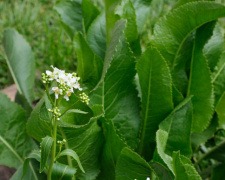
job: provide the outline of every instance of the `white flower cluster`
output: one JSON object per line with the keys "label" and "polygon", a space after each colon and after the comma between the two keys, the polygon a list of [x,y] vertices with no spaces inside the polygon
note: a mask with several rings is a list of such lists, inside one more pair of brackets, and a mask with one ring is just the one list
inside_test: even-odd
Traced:
{"label": "white flower cluster", "polygon": [[78,78],[76,73],[65,73],[65,71],[52,66],[51,66],[53,69],[53,71],[51,71],[47,70],[45,75],[43,72],[42,77],[44,85],[45,84],[55,80],[57,83],[57,87],[52,87],[52,89],[55,94],[55,98],[58,99],[59,97],[59,95],[63,95],[66,100],[69,101],[69,98],[74,91],[75,90],[83,91],[82,90],[79,83],[80,78],[79,77]]}

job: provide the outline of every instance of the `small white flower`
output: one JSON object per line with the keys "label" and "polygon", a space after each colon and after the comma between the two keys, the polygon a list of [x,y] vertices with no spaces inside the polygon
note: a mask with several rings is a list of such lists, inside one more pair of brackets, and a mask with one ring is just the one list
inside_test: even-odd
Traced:
{"label": "small white flower", "polygon": [[150,180],[150,178],[148,176],[146,180]]}
{"label": "small white flower", "polygon": [[49,79],[50,81],[54,80],[55,75],[54,74],[54,73],[48,70],[46,70],[46,74],[50,77]]}
{"label": "small white flower", "polygon": [[52,89],[55,93],[55,98],[58,99],[58,95],[61,94],[62,94],[62,89],[60,89],[57,87],[53,87]]}
{"label": "small white flower", "polygon": [[75,85],[74,83],[72,87],[75,89],[80,89],[78,90],[82,91],[82,88],[80,88],[80,84],[79,83],[75,83]]}
{"label": "small white flower", "polygon": [[64,72],[61,71],[60,73],[59,71],[58,78],[59,79],[55,80],[61,84],[64,84],[66,80],[66,76]]}
{"label": "small white flower", "polygon": [[70,95],[71,97],[72,91],[69,91],[64,97],[68,102],[69,100]]}

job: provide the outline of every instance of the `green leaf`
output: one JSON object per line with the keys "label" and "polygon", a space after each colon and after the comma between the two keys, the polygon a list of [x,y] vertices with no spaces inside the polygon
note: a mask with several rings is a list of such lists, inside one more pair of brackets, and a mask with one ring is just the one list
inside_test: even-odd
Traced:
{"label": "green leaf", "polygon": [[179,91],[173,83],[172,89],[173,99],[174,106],[176,106],[184,100],[184,98],[182,94],[181,95],[181,91],[180,93]]}
{"label": "green leaf", "polygon": [[225,162],[225,152],[224,154],[225,146],[225,140],[221,141],[220,143],[213,147],[207,152],[201,156],[197,162],[197,164],[203,160],[204,159],[216,159],[216,160],[221,162]]}
{"label": "green leaf", "polygon": [[96,6],[93,6],[95,5],[91,2],[93,1],[87,0],[82,0],[82,11],[83,21],[86,32],[87,32],[91,24],[100,13],[100,12]]}
{"label": "green leaf", "polygon": [[83,32],[82,21],[83,23],[82,16],[82,11],[81,6],[82,0],[76,0],[72,1],[68,0],[64,0],[62,1],[61,1],[54,6],[54,9],[60,14],[62,22],[69,28],[70,28],[72,32],[73,30],[73,34],[71,38],[74,36],[74,32],[77,31]]}
{"label": "green leaf", "polygon": [[101,13],[93,22],[90,26],[88,31],[87,34],[87,41],[88,43],[95,53],[97,55],[102,58],[102,61],[105,57],[106,45],[106,26],[105,13]]}
{"label": "green leaf", "polygon": [[11,180],[36,180],[47,179],[46,175],[44,173],[40,174],[39,171],[40,164],[36,160],[32,160],[28,162],[27,166],[28,166],[24,175],[23,174],[23,166],[21,165],[18,169],[13,175],[10,179]]}
{"label": "green leaf", "polygon": [[135,56],[138,57],[140,56],[142,51],[141,50],[140,39],[139,41],[138,32],[137,21],[134,7],[130,0],[126,0],[128,1],[125,1],[125,5],[123,7],[123,13],[121,17],[122,18],[127,20],[127,26],[125,30],[125,36],[127,40],[130,44],[131,48],[134,53]]}
{"label": "green leaf", "polygon": [[47,162],[50,152],[51,152],[52,146],[54,139],[52,137],[46,136],[46,137],[42,139],[41,146],[41,153],[40,168],[40,173],[43,172]]}
{"label": "green leaf", "polygon": [[[88,123],[88,122],[93,115],[93,113],[89,106],[88,106],[84,103],[82,103],[78,97],[73,94],[72,94],[69,101],[66,101],[64,98],[61,102],[59,106],[60,111],[61,113],[61,117],[62,121],[63,121],[70,124],[77,125],[82,125]],[[78,110],[75,109],[79,109],[81,113],[73,112]],[[71,113],[72,112],[74,113]],[[85,112],[87,113],[84,113]]]}
{"label": "green leaf", "polygon": [[133,0],[133,4],[136,12],[137,20],[138,31],[140,34],[146,21],[150,11],[150,5],[152,1],[153,0]]}
{"label": "green leaf", "polygon": [[[195,30],[202,25],[206,23],[217,19],[225,16],[225,7],[221,4],[213,2],[194,2],[192,3],[188,3],[175,9],[159,20],[154,29],[154,35],[152,39],[152,44],[161,52],[163,56],[168,62],[171,69],[175,68],[174,67],[175,61],[183,43],[188,36]],[[207,16],[205,16],[205,12],[207,12]],[[175,27],[171,25],[176,24]]]}
{"label": "green leaf", "polygon": [[122,0],[111,0],[109,1],[105,0],[105,10],[106,16],[105,14],[106,22],[106,29],[107,39],[107,43],[109,43],[112,37],[113,38],[115,37],[111,34],[113,34],[113,30],[117,20],[119,20],[119,15],[118,17],[115,13],[115,10],[117,6],[121,1]]}
{"label": "green leaf", "polygon": [[[177,0],[179,1],[175,4],[174,8],[176,8],[183,5],[187,3],[199,1],[206,1],[204,0]],[[209,0],[209,1],[210,1],[211,0]],[[212,1],[213,1],[214,0],[212,0]]]}
{"label": "green leaf", "polygon": [[26,110],[27,116],[28,117],[29,117],[31,112],[32,112],[33,109],[32,108],[23,94],[21,94],[17,91],[15,98],[15,102],[20,105]]}
{"label": "green leaf", "polygon": [[138,152],[143,155],[148,160],[150,160],[151,153],[154,152],[150,149],[155,146],[151,144],[155,142],[155,136],[158,126],[163,119],[171,112],[173,108],[172,95],[172,82],[169,69],[164,59],[156,49],[150,46],[145,52],[140,59],[137,64],[137,69],[142,95],[142,120],[141,137],[141,141],[139,145]]}
{"label": "green leaf", "polygon": [[9,98],[5,95],[1,93],[0,94],[0,112],[1,116],[0,120],[1,124],[0,129],[0,163],[1,165],[5,165],[10,167],[19,168],[20,165],[23,164],[24,158],[26,156],[34,149],[38,147],[37,146],[33,140],[27,135],[26,130],[26,113],[22,107],[13,102],[11,102]]}
{"label": "green leaf", "polygon": [[[84,173],[78,169],[76,177],[80,179],[95,179],[97,175],[98,175],[100,171],[100,167],[99,156],[102,148],[103,138],[102,132],[100,128],[97,123],[97,117],[91,119],[87,124],[81,125],[75,125],[66,123],[60,120],[58,123],[57,139],[60,140],[64,139],[67,141],[64,148],[74,150],[78,155],[80,159],[82,165],[86,172]],[[46,120],[40,119],[39,112],[42,111],[48,111],[43,109],[44,99],[42,99],[36,106],[29,119],[27,124],[27,128],[28,134],[40,142],[42,138],[50,134],[50,119]],[[73,167],[77,168],[78,166],[77,162],[70,157],[66,156],[68,157],[59,161],[66,164],[72,164]]]}
{"label": "green leaf", "polygon": [[108,46],[104,63],[102,77],[99,83],[94,91],[90,94],[90,105],[98,104],[102,105],[104,114],[106,119],[112,120],[114,124],[116,129],[118,130],[122,137],[126,139],[128,145],[129,145],[134,149],[137,145],[137,140],[139,128],[139,99],[137,96],[137,91],[133,83],[133,81],[135,74],[135,59],[127,41],[125,40],[124,33],[126,22],[125,20],[121,20],[116,23],[114,30],[112,39]]}
{"label": "green leaf", "polygon": [[199,133],[206,129],[209,124],[212,117],[214,105],[213,88],[211,81],[211,73],[208,66],[206,58],[204,56],[202,51],[205,44],[207,40],[211,37],[215,22],[211,22],[211,23],[206,24],[198,29],[196,33],[195,41],[193,49],[191,65],[187,95],[193,95],[192,104],[193,102],[193,116],[192,131],[195,132]]}
{"label": "green leaf", "polygon": [[99,12],[99,10],[93,5],[91,1],[87,0],[63,0],[59,2],[54,6],[54,9],[60,14],[62,22],[68,31],[69,28],[69,32],[72,32],[72,34],[70,34],[72,40],[75,33],[76,32],[82,32],[85,34],[93,20],[98,16]]}
{"label": "green leaf", "polygon": [[180,152],[174,152],[173,155],[173,165],[175,173],[176,180],[201,180],[201,178],[192,165],[191,161],[190,160],[183,157],[178,153]]}
{"label": "green leaf", "polygon": [[68,113],[73,113],[84,114],[88,114],[88,112],[82,111],[78,109],[71,109],[67,111],[64,113],[64,115]]}
{"label": "green leaf", "polygon": [[175,178],[172,178],[172,176],[169,170],[161,164],[157,162],[153,162],[155,161],[151,162],[150,161],[150,166],[152,170],[153,170],[155,174],[158,178],[160,180],[171,180]]}
{"label": "green leaf", "polygon": [[88,87],[89,90],[91,90],[96,86],[99,81],[100,80],[103,66],[103,62],[101,58],[94,54],[94,53],[82,35],[83,34],[78,33],[75,38],[75,47],[77,55],[78,63],[78,67],[77,71],[82,83],[83,84]]}
{"label": "green leaf", "polygon": [[70,156],[77,162],[79,167],[84,174],[85,172],[80,161],[79,157],[76,152],[70,149],[66,149],[64,150],[59,154],[58,158],[62,157],[63,156]]}
{"label": "green leaf", "polygon": [[76,169],[67,165],[61,163],[55,162],[57,163],[54,163],[52,171],[52,179],[68,180],[71,180],[75,173],[76,173]]}
{"label": "green leaf", "polygon": [[[173,161],[171,156],[167,155],[165,152],[166,144],[168,136],[168,133],[165,131],[161,129],[159,129],[156,134],[156,150],[158,155],[170,170],[173,174],[174,174],[172,162]],[[157,162],[158,162],[158,158],[157,160],[156,157],[159,158],[156,156],[154,156],[153,160]]]}
{"label": "green leaf", "polygon": [[206,130],[205,130],[201,133],[192,133],[191,139],[192,147],[193,151],[196,151],[199,146],[199,145],[204,144],[205,144],[207,140],[213,137],[218,125],[218,118],[216,117],[215,116]]}
{"label": "green leaf", "polygon": [[102,153],[101,158],[101,163],[102,167],[101,172],[98,178],[104,180],[110,180],[115,179],[115,171],[116,163],[122,149],[127,146],[125,143],[121,138],[116,131],[114,126],[112,122],[102,118],[103,124],[105,126],[103,126],[106,133],[106,137],[105,142]]}
{"label": "green leaf", "polygon": [[190,70],[190,63],[192,58],[192,54],[194,42],[195,35],[193,32],[192,35],[191,33],[187,39],[186,37],[186,39],[182,45],[177,55],[176,59],[174,63],[174,68],[173,68],[171,73],[174,85],[175,85],[175,89],[176,88],[184,95],[186,95],[188,86],[188,70]]}
{"label": "green leaf", "polygon": [[[26,125],[27,131],[28,134],[33,137],[40,142],[43,140],[41,139],[47,136],[51,136],[51,135],[50,131],[51,127],[49,123],[50,122],[45,121],[40,119],[40,113],[39,115],[42,105],[43,107],[44,102],[44,98],[42,98],[36,105],[31,114]],[[46,108],[46,113],[48,113],[47,109]],[[34,130],[35,128],[35,132]]]}
{"label": "green leaf", "polygon": [[43,178],[41,179],[47,178],[45,174],[43,172],[42,175],[39,171],[40,167],[41,156],[41,152],[37,150],[33,150],[25,160],[23,165],[16,173],[15,178],[16,178],[15,180],[19,179],[24,180],[34,179],[37,180]]}
{"label": "green leaf", "polygon": [[212,80],[214,87],[215,100],[215,104],[216,106],[218,102],[222,96],[225,91],[225,53],[223,53],[220,58],[219,62],[218,62],[214,72],[213,73],[213,80]]}
{"label": "green leaf", "polygon": [[177,106],[174,110],[160,125],[160,129],[165,130],[169,133],[168,134],[165,151],[168,155],[172,156],[174,150],[175,151],[180,151],[181,154],[187,156],[187,157],[191,157],[192,153],[191,146],[191,136],[192,116],[192,109],[191,98],[186,98],[182,103]]}
{"label": "green leaf", "polygon": [[118,158],[116,168],[116,180],[139,179],[147,179],[147,177],[150,177],[151,173],[151,169],[149,164],[136,153],[133,151],[127,148],[123,148],[123,149],[121,152],[119,157]]}
{"label": "green leaf", "polygon": [[35,63],[33,54],[31,48],[27,42],[16,30],[12,29],[7,29],[4,31],[3,40],[3,46],[6,56],[6,61],[8,65],[10,71],[12,75],[13,79],[17,86],[19,93],[24,95],[30,105],[31,106],[32,106],[32,102],[34,99],[34,90],[35,68]]}
{"label": "green leaf", "polygon": [[225,175],[225,170],[224,172],[225,166],[225,164],[222,164],[213,169],[212,174],[210,175],[212,175],[210,179],[212,180],[216,180],[223,179]]}
{"label": "green leaf", "polygon": [[130,0],[129,0],[127,1],[126,1],[124,6],[123,7],[123,11],[122,18],[127,19],[127,27],[125,31],[125,35],[127,39],[128,42],[132,42],[138,39],[138,31],[136,21],[136,17],[135,10],[133,6],[133,5]]}
{"label": "green leaf", "polygon": [[222,53],[224,44],[224,38],[218,23],[217,24],[213,32],[213,34],[212,36],[205,46],[204,45],[203,53],[206,57],[208,61],[210,69],[213,71],[218,62]]}
{"label": "green leaf", "polygon": [[215,110],[218,115],[219,123],[220,127],[221,126],[225,125],[225,91],[219,100],[216,106]]}

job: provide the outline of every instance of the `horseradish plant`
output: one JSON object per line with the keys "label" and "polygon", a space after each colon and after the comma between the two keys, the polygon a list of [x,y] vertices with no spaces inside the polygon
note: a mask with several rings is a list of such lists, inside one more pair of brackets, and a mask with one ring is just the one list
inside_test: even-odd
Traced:
{"label": "horseradish plant", "polygon": [[[62,0],[55,5],[55,9],[60,15],[63,26],[74,43],[78,63],[77,70],[80,79],[75,75],[56,69],[43,75],[43,81],[46,85],[46,92],[31,112],[33,97],[34,74],[35,70],[32,52],[29,46],[17,32],[11,29],[5,30],[3,44],[5,50],[7,63],[18,88],[17,103],[21,104],[23,108],[1,94],[0,99],[1,122],[0,133],[0,163],[18,169],[12,179],[61,179],[76,179],[119,180],[134,179],[143,180],[147,178],[165,180],[175,179],[180,180],[196,180],[208,178],[215,180],[223,178],[225,139],[224,141],[225,105],[225,56],[223,52],[224,44],[221,22],[216,22],[217,19],[225,16],[225,6],[215,2],[180,0],[167,15],[158,19],[154,27],[154,32],[150,39],[148,48],[142,52],[140,41],[142,30],[149,13],[151,1],[145,0],[105,1],[105,9],[100,11],[88,0]],[[84,94],[81,94],[78,79],[81,85]]]}

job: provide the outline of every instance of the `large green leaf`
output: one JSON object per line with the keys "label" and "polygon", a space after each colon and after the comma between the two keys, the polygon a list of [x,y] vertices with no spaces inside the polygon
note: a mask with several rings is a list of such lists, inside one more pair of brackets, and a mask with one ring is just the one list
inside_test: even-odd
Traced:
{"label": "large green leaf", "polygon": [[90,105],[101,104],[105,115],[106,119],[112,120],[115,126],[120,132],[121,136],[126,139],[127,143],[132,147],[135,148],[137,144],[137,140],[139,127],[139,99],[137,96],[137,91],[134,86],[133,81],[135,74],[135,60],[128,44],[124,37],[124,31],[126,27],[126,20],[121,20],[116,23],[113,34],[113,38],[109,44],[107,49],[106,56],[104,63],[103,71],[101,79],[96,89],[92,93],[90,97],[91,100]]}
{"label": "large green leaf", "polygon": [[76,152],[71,149],[66,149],[64,150],[59,154],[58,158],[62,157],[63,156],[69,156],[73,158],[77,163],[82,172],[85,173],[85,172],[81,164],[79,157]]}
{"label": "large green leaf", "polygon": [[203,52],[207,59],[209,64],[210,69],[213,70],[217,64],[222,53],[224,44],[224,38],[219,25],[218,22],[213,32],[213,34],[209,41],[207,43],[204,47]]}
{"label": "large green leaf", "polygon": [[71,180],[75,173],[76,173],[76,169],[70,166],[60,163],[56,162],[57,163],[54,163],[52,171],[52,179],[68,180]]}
{"label": "large green leaf", "polygon": [[105,137],[106,135],[105,144],[102,152],[101,159],[101,163],[102,167],[100,175],[98,178],[98,179],[107,180],[114,180],[115,178],[115,171],[116,163],[122,149],[127,146],[122,140],[121,138],[116,131],[114,126],[112,122],[110,120],[108,123],[106,119],[102,119],[104,125],[103,125],[106,132]]}
{"label": "large green leaf", "polygon": [[[90,119],[93,115],[93,113],[89,106],[82,102],[80,100],[75,94],[72,94],[69,101],[66,101],[64,98],[61,102],[59,106],[60,111],[62,115],[61,116],[62,121],[66,122],[70,124],[80,125],[87,124]],[[78,109],[87,113],[77,113],[75,112],[71,113],[74,109]],[[40,113],[41,118],[43,113],[44,111],[46,115],[47,114],[46,109],[42,109],[44,110]],[[46,100],[45,103],[46,104],[47,104]],[[47,105],[46,108],[48,109]],[[69,111],[70,113],[68,113]]]}
{"label": "large green leaf", "polygon": [[215,22],[211,22],[211,23],[206,24],[198,29],[196,33],[195,41],[193,49],[191,64],[191,65],[187,95],[193,95],[192,104],[193,102],[193,116],[192,131],[195,132],[199,132],[199,133],[206,129],[209,124],[212,117],[214,105],[213,88],[211,81],[211,73],[207,63],[207,61],[203,54],[203,48],[208,39],[211,37]]}
{"label": "large green leaf", "polygon": [[155,175],[157,176],[159,180],[170,180],[174,179],[172,175],[168,169],[161,164],[157,162],[153,162],[155,161],[151,162],[150,161],[150,166],[152,170],[153,170]]}
{"label": "large green leaf", "polygon": [[[78,166],[77,162],[70,157],[68,155],[66,159],[59,160],[66,164],[68,163],[69,165],[74,167],[78,169],[76,177],[80,179],[95,179],[98,174],[99,174],[100,170],[100,164],[98,160],[99,154],[102,146],[103,140],[103,136],[100,128],[97,123],[97,117],[91,119],[87,124],[81,125],[75,125],[66,123],[62,121],[58,121],[58,130],[57,139],[60,140],[64,139],[67,141],[65,145],[65,149],[71,149],[75,151],[79,157],[82,165],[86,173],[83,173],[77,168]],[[47,111],[46,108],[44,110],[44,99],[42,99],[36,106],[29,119],[27,125],[27,130],[30,135],[40,142],[42,138],[50,134],[50,119],[41,119],[39,115],[40,111]],[[75,103],[72,101],[67,101],[73,104]],[[77,107],[80,109],[82,108]],[[49,113],[44,113],[47,114]]]}
{"label": "large green leaf", "polygon": [[210,180],[211,179],[212,180],[216,180],[223,179],[225,177],[225,173],[224,168],[225,170],[225,164],[222,164],[213,169],[211,176]]}
{"label": "large green leaf", "polygon": [[32,102],[34,99],[34,81],[36,72],[35,69],[35,63],[33,54],[31,48],[27,42],[16,30],[12,29],[7,29],[4,31],[3,42],[3,46],[6,56],[6,61],[15,83],[16,83],[19,93],[24,95],[30,106],[32,106]]}
{"label": "large green leaf", "polygon": [[106,45],[106,26],[105,13],[101,13],[93,22],[90,26],[90,27],[87,34],[87,41],[88,43],[95,53],[97,55],[102,58],[102,61],[105,57]]}
{"label": "large green leaf", "polygon": [[193,151],[196,151],[199,146],[199,145],[204,144],[205,144],[205,142],[209,139],[213,137],[218,125],[218,118],[216,117],[214,117],[211,122],[211,123],[206,130],[205,130],[201,133],[192,133],[191,138],[192,147]]}
{"label": "large green leaf", "polygon": [[134,7],[130,0],[126,0],[124,5],[123,8],[123,12],[120,17],[127,20],[127,27],[125,31],[125,36],[128,42],[130,43],[132,51],[133,51],[135,56],[137,57],[141,55],[141,50],[140,41],[138,37],[138,32],[137,21]]}
{"label": "large green leaf", "polygon": [[175,179],[178,180],[201,180],[201,178],[193,166],[190,160],[180,155],[179,152],[174,152],[173,155],[173,163],[175,174]]}
{"label": "large green leaf", "polygon": [[174,67],[171,73],[174,85],[175,85],[175,89],[176,88],[184,95],[186,95],[187,91],[188,83],[188,74],[187,72],[190,68],[190,62],[192,58],[192,53],[193,49],[194,39],[195,37],[193,32],[184,42],[181,47],[177,55],[176,60],[174,64]]}
{"label": "large green leaf", "polygon": [[192,116],[192,109],[191,98],[187,98],[175,108],[173,112],[160,124],[159,128],[168,132],[168,135],[165,150],[165,152],[172,157],[173,151],[180,151],[181,154],[187,156],[187,157],[191,157],[192,153],[191,146],[191,136]]}
{"label": "large green leaf", "polygon": [[149,164],[136,153],[133,151],[127,148],[123,148],[119,157],[117,161],[116,170],[116,180],[138,179],[141,180],[147,179],[147,177],[150,177],[151,173],[151,168]]}
{"label": "large green leaf", "polygon": [[89,88],[89,90],[92,90],[97,84],[101,77],[103,62],[101,58],[94,54],[94,53],[82,35],[83,34],[78,33],[75,38],[75,47],[77,55],[78,63],[78,67],[77,71],[80,78],[81,76],[81,82]]}
{"label": "large green leaf", "polygon": [[20,166],[10,179],[11,180],[36,180],[47,179],[46,174],[44,173],[39,173],[40,163],[35,160],[32,160],[27,163],[27,168],[25,174],[23,171],[23,165]]}
{"label": "large green leaf", "polygon": [[69,28],[69,32],[72,39],[76,31],[79,31],[84,33],[85,34],[93,20],[98,16],[99,12],[99,10],[93,5],[91,1],[87,0],[62,0],[56,4],[54,8],[60,15],[63,23],[66,27],[67,31]]}
{"label": "large green leaf", "polygon": [[165,131],[161,129],[159,129],[156,134],[156,156],[154,153],[154,157],[153,160],[160,163],[159,161],[161,161],[161,163],[165,163],[165,164],[174,175],[174,172],[172,162],[173,161],[172,157],[166,154],[165,152],[166,144],[168,136],[168,133]]}
{"label": "large green leaf", "polygon": [[218,116],[219,121],[219,125],[223,125],[221,126],[225,125],[225,91],[219,100],[217,104],[215,109]]}
{"label": "large green leaf", "polygon": [[142,116],[141,141],[138,149],[139,153],[144,155],[150,161],[151,151],[153,154],[154,148],[153,144],[155,140],[156,132],[161,121],[171,112],[173,108],[172,91],[172,82],[169,69],[165,60],[155,48],[149,47],[145,52],[137,64],[137,71],[138,73],[142,96]]}
{"label": "large green leaf", "polygon": [[153,0],[133,0],[134,7],[136,12],[137,20],[138,32],[141,33],[143,27],[146,21],[150,11],[150,5],[152,1]]}
{"label": "large green leaf", "polygon": [[40,172],[43,172],[45,167],[47,163],[47,161],[49,157],[50,151],[51,153],[52,146],[54,139],[52,137],[46,136],[46,137],[42,139],[41,146],[41,153],[40,168]]}
{"label": "large green leaf", "polygon": [[24,159],[33,149],[37,148],[37,147],[33,140],[27,135],[26,130],[26,113],[22,107],[17,105],[16,103],[10,101],[10,100],[7,96],[0,93],[0,115],[1,113],[0,120],[1,124],[0,129],[0,164],[5,165],[10,167],[19,168],[20,165],[23,164]]}
{"label": "large green leaf", "polygon": [[[212,2],[195,2],[191,3],[188,3],[175,9],[166,15],[166,16],[159,20],[154,29],[154,35],[152,39],[152,44],[157,47],[162,54],[164,58],[168,61],[169,65],[173,70],[175,63],[176,65],[176,59],[179,52],[183,43],[187,37],[191,34],[191,32],[195,30],[202,25],[206,23],[214,20],[221,17],[225,16],[225,7],[221,4],[216,3]],[[207,16],[204,15],[207,10]]]}
{"label": "large green leaf", "polygon": [[[70,180],[74,175],[76,172],[76,168],[74,168],[70,166],[57,162],[56,161],[53,165],[52,173],[51,175],[52,179]],[[29,155],[25,161],[23,167],[23,174],[22,178],[21,179],[21,174],[20,170],[15,177],[15,178],[20,179],[27,180],[34,179],[36,180],[41,179],[45,179],[47,178],[43,175],[45,174],[41,174],[42,176],[40,177],[40,173],[38,173],[38,176],[34,178],[30,177],[29,174],[30,171],[27,172],[27,169],[30,162],[31,161],[34,159],[39,162],[43,161],[42,160],[42,156],[40,152],[35,150],[30,154]],[[49,140],[49,138],[45,138],[45,140]],[[35,168],[37,169],[36,166]]]}
{"label": "large green leaf", "polygon": [[119,20],[119,16],[115,14],[115,10],[117,6],[121,1],[122,0],[109,0],[111,1],[105,0],[105,13],[106,13],[105,15],[106,21],[107,43],[109,43],[111,39],[111,38],[115,38],[113,36],[113,31],[116,21]]}
{"label": "large green leaf", "polygon": [[213,79],[212,81],[214,85],[215,102],[215,104],[216,106],[218,102],[225,91],[225,54],[224,52],[221,56],[221,57],[218,63],[217,64],[215,71],[213,73]]}

